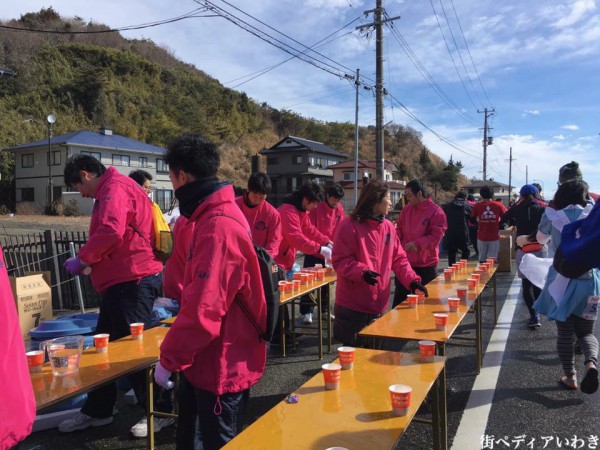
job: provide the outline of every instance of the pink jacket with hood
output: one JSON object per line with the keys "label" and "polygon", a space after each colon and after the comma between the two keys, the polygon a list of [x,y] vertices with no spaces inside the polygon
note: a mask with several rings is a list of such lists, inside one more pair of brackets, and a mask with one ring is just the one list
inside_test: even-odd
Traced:
{"label": "pink jacket with hood", "polygon": [[335,208],[332,208],[324,201],[318,203],[317,207],[309,212],[309,217],[313,225],[323,234],[332,240],[336,229],[339,224],[344,217],[345,216],[344,209],[341,203],[338,203]]}
{"label": "pink jacket with hood", "polygon": [[[386,311],[390,303],[391,283],[391,276],[392,270],[403,285],[408,289],[412,281],[421,279],[412,269],[397,236],[393,224],[385,218],[381,223],[373,219],[369,219],[363,222],[347,217],[339,225],[334,236],[333,266],[337,274],[336,295],[336,304],[355,311],[372,314],[378,314]],[[363,273],[369,269],[380,274],[378,285],[372,286],[363,281]]]}
{"label": "pink jacket with hood", "polygon": [[439,262],[439,245],[444,235],[447,225],[445,212],[428,197],[416,207],[408,203],[401,212],[397,220],[397,233],[403,248],[410,242],[414,242],[418,251],[406,251],[407,256],[411,266],[416,268],[436,266]]}
{"label": "pink jacket with hood", "polygon": [[263,330],[266,324],[266,306],[258,262],[250,236],[250,230],[246,220],[235,202],[232,185],[226,185],[209,195],[195,210],[189,220],[195,222],[189,256],[185,269],[183,293],[179,315],[162,343],[160,362],[168,371],[182,371],[193,386],[217,395],[240,392],[249,388],[258,382],[263,373],[266,360],[266,343],[260,340],[258,331],[236,302],[242,301]]}
{"label": "pink jacket with hood", "polygon": [[277,255],[282,238],[281,225],[281,220],[278,211],[270,204],[266,201],[261,202],[261,204],[252,208],[247,206],[244,201],[244,197],[240,196],[235,199],[236,204],[237,204],[246,218],[250,226],[253,242],[258,245],[264,247],[267,252],[273,257]]}
{"label": "pink jacket with hood", "polygon": [[[114,167],[109,167],[99,180],[95,196],[95,201],[89,229],[89,240],[80,250],[78,255],[81,260],[92,266],[91,280],[96,290],[101,293],[111,286],[119,283],[136,280],[161,272],[163,268],[162,263],[154,256],[151,244],[154,240],[153,221],[150,201],[143,189],[132,179],[119,173]],[[139,230],[140,234],[134,230]]]}

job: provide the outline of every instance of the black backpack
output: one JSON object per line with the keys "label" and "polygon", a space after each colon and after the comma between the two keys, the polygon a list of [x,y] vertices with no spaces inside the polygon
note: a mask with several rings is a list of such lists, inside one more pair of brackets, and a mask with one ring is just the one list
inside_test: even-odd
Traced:
{"label": "black backpack", "polygon": [[[279,281],[279,268],[270,254],[261,246],[253,244],[260,268],[262,285],[265,296],[267,314],[266,329],[263,331],[257,321],[252,315],[244,303],[236,297],[237,303],[258,332],[260,338],[269,343],[277,327],[279,308],[280,304]],[[227,217],[243,225],[240,221],[231,216],[220,214],[220,216]]]}

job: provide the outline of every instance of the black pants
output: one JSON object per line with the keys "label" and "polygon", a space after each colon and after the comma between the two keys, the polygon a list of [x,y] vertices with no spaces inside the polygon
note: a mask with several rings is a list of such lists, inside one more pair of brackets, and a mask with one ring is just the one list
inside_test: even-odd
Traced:
{"label": "black pants", "polygon": [[176,450],[193,450],[202,449],[202,440],[199,427],[197,407],[195,399],[194,388],[185,377],[182,373],[179,379],[179,385],[177,395],[179,410],[177,422],[176,441]]}
{"label": "black pants", "polygon": [[456,263],[457,252],[460,251],[462,259],[468,259],[470,255],[470,252],[467,239],[466,238],[461,241],[453,240],[446,240],[446,246],[448,253],[448,265],[450,266]]}
{"label": "black pants", "polygon": [[536,286],[531,283],[528,279],[522,277],[522,287],[523,297],[526,305],[529,311],[530,317],[536,314],[535,310],[533,309],[533,305],[535,301],[540,294],[542,290]]}
{"label": "black pants", "polygon": [[379,349],[382,345],[383,339],[364,338],[357,334],[364,328],[383,314],[372,314],[356,311],[340,306],[336,304],[334,308],[335,318],[333,324],[333,329],[335,340],[342,342],[343,345],[348,346]]}
{"label": "black pants", "polygon": [[[300,310],[300,314],[304,315],[308,313],[312,313],[314,308],[313,303],[310,296],[306,295],[301,297]],[[318,258],[312,255],[305,255],[303,267],[305,268],[309,267],[313,267],[317,264],[322,264],[324,268],[325,264],[324,259]],[[322,303],[321,312],[323,313],[328,312],[329,306],[329,287],[328,286],[321,288]]]}
{"label": "black pants", "polygon": [[[121,283],[109,287],[102,295],[100,303],[100,311],[96,333],[109,333],[111,341],[130,335],[130,323],[143,322],[147,330],[151,325],[151,314],[154,301],[161,293],[162,274],[148,276],[140,280]],[[104,418],[112,416],[117,394],[117,389],[115,383],[109,383],[89,393],[86,401],[81,411],[88,416],[96,418]],[[145,407],[146,389],[146,371],[139,371],[127,377],[140,404]],[[169,392],[155,386],[156,410],[169,413],[172,409]]]}
{"label": "black pants", "polygon": [[[425,285],[437,277],[438,274],[437,265],[433,266],[427,267],[413,267],[414,272],[421,277],[421,284]],[[397,306],[404,301],[411,292],[410,290],[405,288],[399,281],[396,277],[395,282],[395,290],[393,302],[393,307]]]}

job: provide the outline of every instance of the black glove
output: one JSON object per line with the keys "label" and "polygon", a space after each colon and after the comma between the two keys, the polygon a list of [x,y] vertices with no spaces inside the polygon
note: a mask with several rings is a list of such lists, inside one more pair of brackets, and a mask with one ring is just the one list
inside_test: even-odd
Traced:
{"label": "black glove", "polygon": [[428,297],[428,292],[426,288],[419,282],[415,280],[413,280],[410,284],[411,293],[414,294],[416,290],[419,290],[423,292],[426,298]]}
{"label": "black glove", "polygon": [[374,286],[378,283],[378,279],[376,278],[380,276],[380,274],[378,273],[370,270],[366,270],[363,274],[363,278],[367,284]]}

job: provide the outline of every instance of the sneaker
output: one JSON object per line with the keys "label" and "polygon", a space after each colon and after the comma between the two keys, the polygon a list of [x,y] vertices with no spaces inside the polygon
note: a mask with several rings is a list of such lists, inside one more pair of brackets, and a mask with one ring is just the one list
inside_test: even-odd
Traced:
{"label": "sneaker", "polygon": [[[322,320],[327,321],[329,317],[329,313],[327,312],[323,312],[322,315]],[[335,317],[332,313],[331,315],[331,320],[334,320],[335,318]]]}
{"label": "sneaker", "polygon": [[[130,431],[133,436],[137,438],[142,438],[147,437],[148,432],[147,425],[147,418],[145,415],[141,420],[132,427],[131,427]],[[160,431],[165,428],[174,424],[175,420],[174,418],[168,418],[154,417],[154,432],[156,433]]]}
{"label": "sneaker", "polygon": [[87,415],[79,411],[72,417],[61,422],[58,427],[59,431],[63,433],[68,433],[79,430],[83,430],[91,426],[94,427],[102,426],[110,424],[113,420],[112,416],[105,418],[94,418]]}
{"label": "sneaker", "polygon": [[312,313],[308,313],[304,315],[303,319],[303,323],[306,324],[312,324],[313,322],[313,320]]}
{"label": "sneaker", "polygon": [[536,329],[541,327],[541,323],[540,322],[539,317],[536,313],[535,315],[531,316],[527,323],[527,326],[531,329]]}

